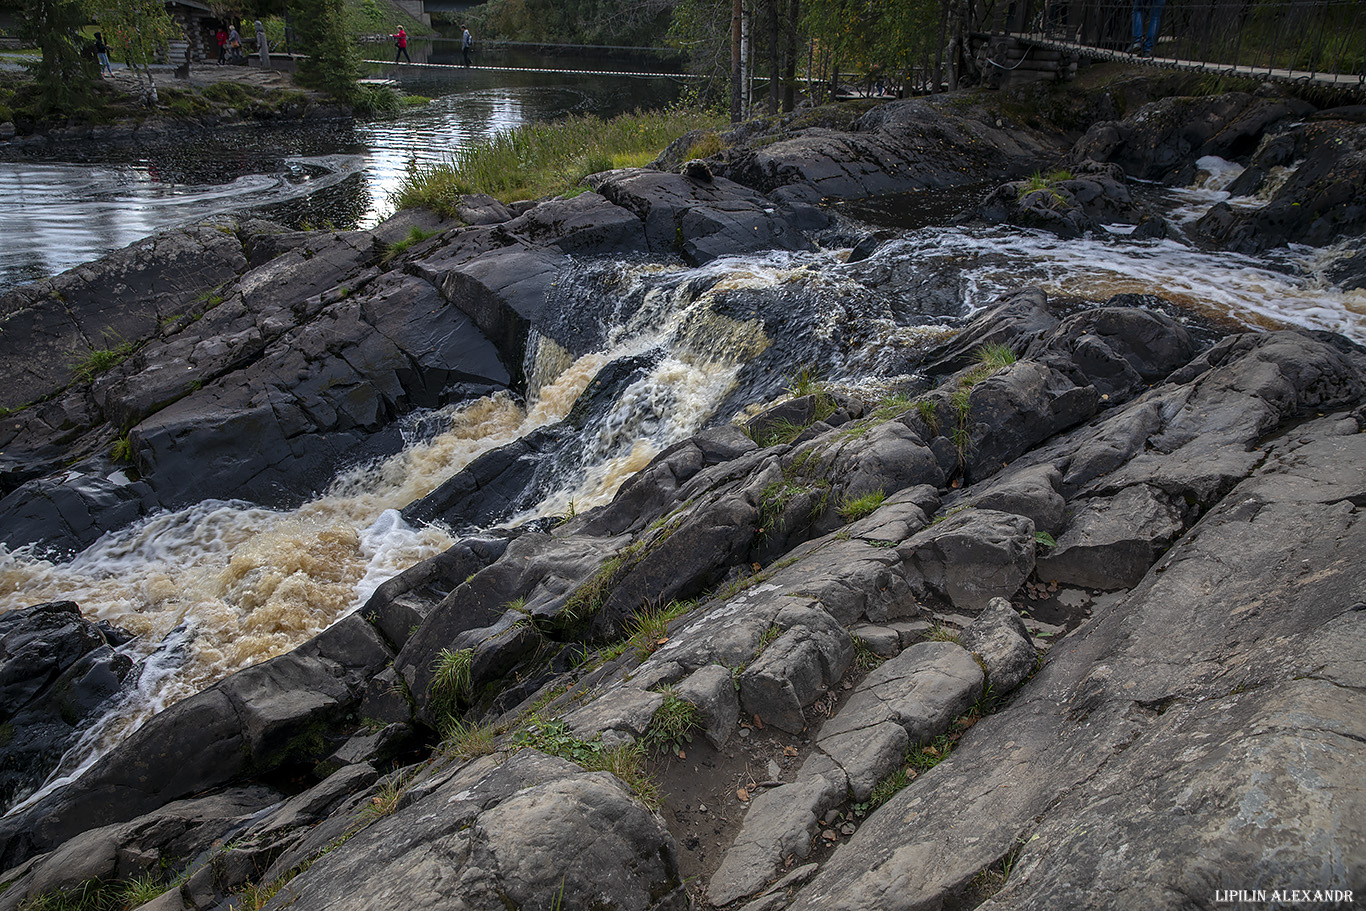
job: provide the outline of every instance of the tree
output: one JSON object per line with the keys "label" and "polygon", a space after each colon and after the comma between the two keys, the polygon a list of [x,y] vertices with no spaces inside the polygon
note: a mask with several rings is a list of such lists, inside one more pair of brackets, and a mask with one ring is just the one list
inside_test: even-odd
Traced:
{"label": "tree", "polygon": [[154,104],[158,101],[155,81],[149,65],[158,53],[164,51],[171,40],[183,36],[183,29],[168,15],[163,0],[95,0],[100,4],[96,13],[96,20],[109,44],[128,64],[138,79],[139,85],[146,79],[148,102]]}
{"label": "tree", "polygon": [[350,103],[357,98],[357,84],[360,74],[360,53],[348,30],[344,0],[293,0],[291,10],[299,51],[310,56],[299,63],[299,79],[305,84],[325,91],[341,101]]}
{"label": "tree", "polygon": [[98,71],[94,60],[84,54],[84,42],[78,37],[78,30],[88,21],[89,13],[85,0],[31,0],[24,9],[24,30],[27,36],[37,42],[42,54],[40,61],[28,67],[38,87],[37,108],[42,114],[67,112],[89,103],[92,85]]}

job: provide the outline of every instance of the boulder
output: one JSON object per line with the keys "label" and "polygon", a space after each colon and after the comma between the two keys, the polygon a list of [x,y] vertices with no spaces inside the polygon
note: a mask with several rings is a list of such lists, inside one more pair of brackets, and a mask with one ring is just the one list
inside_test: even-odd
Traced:
{"label": "boulder", "polygon": [[1077,385],[1093,385],[1101,396],[1100,407],[1113,407],[1141,392],[1187,364],[1198,352],[1198,344],[1186,328],[1166,314],[1136,307],[1104,307],[1085,311],[1066,319],[1050,333],[1029,345],[1024,356],[1038,359],[1073,377]]}
{"label": "boulder", "polygon": [[966,413],[956,401],[952,406],[959,420],[957,432],[966,436],[961,445],[966,475],[973,482],[988,477],[1039,443],[1090,418],[1098,409],[1099,397],[1093,385],[1078,386],[1063,374],[1041,363],[1030,361],[1018,361],[973,384],[967,392]]}
{"label": "boulder", "polygon": [[693,704],[697,708],[703,732],[711,744],[719,749],[726,743],[735,727],[740,712],[733,673],[729,668],[714,664],[709,664],[696,670],[676,685],[675,692],[678,697]]}
{"label": "boulder", "polygon": [[164,869],[177,868],[218,843],[223,837],[281,799],[277,791],[259,785],[225,790],[220,793],[173,802],[127,822],[87,829],[28,865],[23,875],[9,881],[0,898],[0,911],[14,911],[32,906],[27,902],[48,893],[64,891],[73,892],[89,880],[107,881],[160,875]]}
{"label": "boulder", "polygon": [[848,633],[827,613],[812,602],[805,605],[794,604],[780,611],[773,622],[780,633],[740,675],[740,699],[746,713],[760,717],[765,724],[793,734],[801,733],[807,725],[802,711],[842,677],[853,658],[853,647]]}
{"label": "boulder", "polygon": [[1139,484],[1124,488],[1112,496],[1099,496],[1075,500],[1069,505],[1074,514],[1054,547],[1037,559],[1037,570],[1042,578],[1085,588],[1108,590],[1130,588],[1138,582],[1161,554],[1184,531],[1185,503],[1147,485]]}
{"label": "boulder", "polygon": [[1086,160],[1117,163],[1131,177],[1177,185],[1189,183],[1194,174],[1194,163],[1204,155],[1232,159],[1253,153],[1262,135],[1275,124],[1302,117],[1314,110],[1310,104],[1294,99],[1255,96],[1237,92],[1211,96],[1167,97],[1146,105],[1124,120],[1094,124],[1073,147],[1068,159],[1078,163]]}
{"label": "boulder", "polygon": [[563,760],[525,749],[492,771],[476,763],[449,780],[427,799],[412,803],[361,831],[340,850],[326,853],[283,888],[282,897],[296,911],[403,911],[433,901],[451,907],[497,911],[509,907],[609,907],[629,911],[682,911],[687,905],[675,844],[660,820],[637,802],[617,779],[606,773],[588,773]]}
{"label": "boulder", "polygon": [[508,221],[506,230],[536,244],[553,247],[567,254],[625,256],[649,252],[641,220],[635,214],[610,202],[596,192],[586,192],[568,199],[556,198],[539,204],[527,212]]}
{"label": "boulder", "polygon": [[1060,533],[1065,520],[1066,501],[1059,492],[1063,476],[1054,465],[1046,463],[1041,465],[1029,465],[1015,470],[1007,469],[972,488],[971,503],[978,508],[1009,513],[1027,518],[1033,522],[1036,530],[1053,535]]}
{"label": "boulder", "polygon": [[960,635],[961,646],[981,660],[987,672],[987,681],[994,697],[1001,697],[1013,690],[1036,669],[1037,654],[1021,617],[1006,598],[994,598],[988,606]]}
{"label": "boulder", "polygon": [[720,256],[775,249],[812,250],[811,242],[777,214],[772,202],[756,192],[723,177],[704,184],[680,175],[644,170],[606,171],[588,179],[594,190],[609,201],[635,215],[644,225],[644,236],[651,252],[677,255],[693,265],[701,265]]}
{"label": "boulder", "polygon": [[790,130],[775,141],[729,151],[710,161],[713,173],[739,182],[782,201],[814,204],[824,198],[853,199],[931,188],[957,186],[976,181],[981,174],[1025,175],[1044,166],[1053,153],[1051,139],[1020,124],[1004,122],[986,108],[971,104],[962,106],[942,98],[930,97],[887,102],[873,107],[848,129],[836,130],[816,125],[804,130]]}
{"label": "boulder", "polygon": [[351,615],[290,653],[245,669],[159,713],[94,764],[75,782],[0,822],[0,866],[8,868],[93,826],[123,822],[179,799],[241,779],[282,770],[295,773],[322,759],[357,725],[354,713],[368,679],[388,664],[391,655],[378,633],[359,616]]}
{"label": "boulder", "polygon": [[818,822],[827,811],[843,802],[847,786],[840,771],[824,757],[816,757],[803,766],[796,782],[761,791],[749,804],[742,827],[707,886],[708,901],[715,906],[725,905],[760,891],[789,857],[805,858],[809,853]]}
{"label": "boulder", "polygon": [[[9,379],[0,395],[0,407],[11,408],[48,397],[76,379],[76,366],[94,349],[110,349],[158,334],[162,321],[196,309],[199,296],[245,272],[248,263],[231,221],[223,221],[160,232],[95,262],[84,264],[51,279],[26,285],[0,295],[0,316],[6,335],[26,340],[22,346],[8,346],[0,360],[0,371]],[[21,456],[5,439],[5,459]]]}
{"label": "boulder", "polygon": [[1035,559],[1035,530],[1032,522],[1024,517],[983,509],[967,509],[925,529],[903,543],[896,550],[913,576],[909,579],[912,590],[922,597],[934,596],[971,615],[977,614],[995,597],[1011,597],[1033,571]]}
{"label": "boulder", "polygon": [[1366,207],[1361,201],[1366,184],[1361,168],[1366,160],[1366,124],[1339,122],[1312,122],[1296,126],[1294,173],[1276,189],[1267,205],[1240,212],[1220,203],[1194,226],[1195,237],[1204,243],[1242,252],[1253,253],[1291,242],[1323,247],[1345,236],[1358,236],[1366,231]]}
{"label": "boulder", "polygon": [[102,628],[81,617],[76,603],[67,601],[43,604],[0,614],[0,808],[7,809],[42,784],[80,733],[95,718],[98,710],[121,690],[134,664],[128,657],[113,650]]}

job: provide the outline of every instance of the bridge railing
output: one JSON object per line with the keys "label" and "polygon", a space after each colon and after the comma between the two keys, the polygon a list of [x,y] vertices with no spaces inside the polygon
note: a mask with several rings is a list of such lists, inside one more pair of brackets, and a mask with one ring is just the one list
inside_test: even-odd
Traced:
{"label": "bridge railing", "polygon": [[1145,29],[1155,11],[1159,23],[1150,55],[1167,61],[1208,64],[1208,69],[1248,74],[1265,73],[1290,78],[1337,74],[1366,82],[1366,0],[1166,0],[1165,5],[1158,0],[988,0],[978,6],[980,32],[1025,35],[1117,53],[1128,53],[1135,45],[1135,9]]}

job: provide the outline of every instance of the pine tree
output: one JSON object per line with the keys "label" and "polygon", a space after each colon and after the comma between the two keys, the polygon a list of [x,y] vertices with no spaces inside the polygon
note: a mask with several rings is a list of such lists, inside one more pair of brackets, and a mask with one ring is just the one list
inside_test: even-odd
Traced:
{"label": "pine tree", "polygon": [[348,34],[344,0],[292,0],[291,15],[299,52],[310,56],[299,64],[299,80],[305,84],[327,92],[339,100],[350,103],[357,97],[357,81],[360,75],[360,55],[356,44]]}

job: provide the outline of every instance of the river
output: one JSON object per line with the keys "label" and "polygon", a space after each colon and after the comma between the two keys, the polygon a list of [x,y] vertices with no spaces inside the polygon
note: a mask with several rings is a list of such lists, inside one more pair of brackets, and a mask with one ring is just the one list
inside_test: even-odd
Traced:
{"label": "river", "polygon": [[[1152,295],[1182,319],[1211,331],[1291,325],[1333,330],[1366,342],[1366,293],[1336,289],[1322,279],[1322,265],[1342,251],[1293,248],[1258,258],[1203,252],[1170,241],[1130,240],[1123,225],[1103,237],[1069,241],[1023,229],[953,227],[951,218],[972,193],[862,205],[849,213],[882,224],[891,236],[872,257],[852,264],[839,249],[725,258],[696,269],[673,262],[584,262],[562,278],[568,300],[612,295],[602,349],[574,361],[541,347],[525,367],[532,384],[525,404],[500,394],[455,408],[408,416],[404,452],[339,476],[328,493],[292,512],[275,512],[244,503],[215,501],[149,518],[104,538],[66,563],[0,549],[0,611],[60,598],[76,600],[87,615],[106,619],[138,635],[124,649],[139,666],[136,686],[69,752],[45,791],[82,769],[156,711],[242,667],[282,653],[361,605],[381,581],[452,544],[449,529],[407,527],[396,512],[483,453],[562,417],[602,366],[623,358],[644,358],[648,365],[587,428],[543,490],[508,522],[585,510],[608,500],[621,482],[664,448],[716,420],[747,365],[773,347],[787,364],[813,364],[832,386],[852,391],[906,387],[915,355],[1005,292],[1036,283],[1053,296],[1100,303],[1117,294]],[[337,138],[368,137],[367,145],[299,157],[350,156],[355,164],[337,184],[359,225],[379,217],[391,184],[411,158],[438,155],[451,144],[527,118],[592,105],[585,92],[562,86],[511,88],[469,86],[406,118],[346,128]],[[1190,221],[1220,199],[1237,166],[1209,159],[1197,187],[1145,189],[1174,221]],[[759,397],[780,394],[788,376],[748,377],[745,391]],[[312,193],[306,206],[323,206]]]}
{"label": "river", "polygon": [[[662,107],[676,98],[681,85],[671,78],[620,77],[522,71],[374,67],[375,77],[396,77],[406,92],[434,98],[432,103],[392,117],[347,122],[270,126],[245,124],[181,135],[150,145],[67,142],[20,149],[0,147],[0,291],[61,272],[171,226],[187,224],[215,214],[253,212],[293,227],[369,228],[394,210],[390,200],[408,168],[440,162],[453,151],[522,124],[590,113],[606,118],[638,108]],[[505,53],[498,63],[587,69],[600,62],[589,60],[540,60],[528,54]],[[445,61],[450,52],[433,52],[430,42],[414,42],[415,60]]]}

